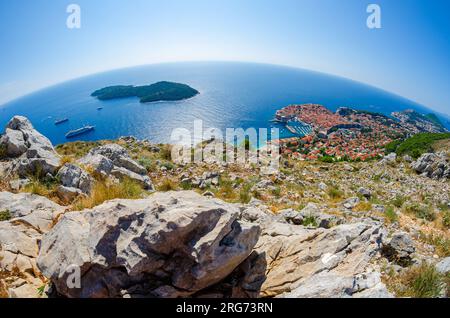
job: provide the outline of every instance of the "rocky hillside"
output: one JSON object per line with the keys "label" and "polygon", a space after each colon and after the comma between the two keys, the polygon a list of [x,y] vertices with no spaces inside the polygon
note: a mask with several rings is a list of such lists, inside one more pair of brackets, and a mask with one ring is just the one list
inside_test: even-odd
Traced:
{"label": "rocky hillside", "polygon": [[[54,148],[46,138],[37,132],[26,118],[16,117],[11,120],[0,141],[2,159],[0,163],[1,184],[0,201],[0,296],[7,297],[447,297],[450,291],[450,171],[448,152],[424,155],[416,161],[407,156],[400,158],[392,154],[379,161],[352,163],[332,163],[306,162],[283,157],[280,171],[271,175],[262,174],[257,166],[245,167],[235,164],[209,163],[178,165],[170,161],[170,147],[128,137],[115,141],[69,143]],[[73,279],[78,272],[80,279],[79,287]]]}

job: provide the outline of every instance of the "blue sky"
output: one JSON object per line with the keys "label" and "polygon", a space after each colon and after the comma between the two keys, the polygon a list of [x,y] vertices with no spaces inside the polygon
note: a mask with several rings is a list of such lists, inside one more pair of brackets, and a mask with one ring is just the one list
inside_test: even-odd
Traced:
{"label": "blue sky", "polygon": [[[450,113],[450,1],[445,0],[234,0],[49,0],[0,0],[0,104],[31,91],[73,78],[106,70],[136,65],[173,61],[208,60],[225,60],[248,61],[289,65],[337,75],[374,85],[418,102],[441,112]],[[366,8],[371,3],[380,4],[382,11],[382,30],[369,30],[366,25]],[[81,29],[73,30],[66,28],[66,8],[71,2],[81,6]]]}

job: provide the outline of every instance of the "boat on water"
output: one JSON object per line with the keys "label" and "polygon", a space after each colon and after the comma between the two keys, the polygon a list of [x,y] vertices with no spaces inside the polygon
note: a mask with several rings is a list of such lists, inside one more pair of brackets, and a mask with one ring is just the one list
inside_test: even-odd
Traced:
{"label": "boat on water", "polygon": [[311,135],[313,132],[312,126],[308,124],[301,121],[297,119],[298,120],[291,120],[287,122],[286,127],[290,132],[298,136],[304,137],[305,136]]}
{"label": "boat on water", "polygon": [[104,108],[102,107],[98,107],[97,110],[102,110]]}
{"label": "boat on water", "polygon": [[83,127],[75,130],[69,131],[66,135],[65,134],[66,138],[70,138],[81,135],[94,130],[95,128],[95,126],[85,126]]}
{"label": "boat on water", "polygon": [[64,119],[57,120],[55,121],[55,125],[58,125],[69,121],[69,120],[68,118],[64,118]]}

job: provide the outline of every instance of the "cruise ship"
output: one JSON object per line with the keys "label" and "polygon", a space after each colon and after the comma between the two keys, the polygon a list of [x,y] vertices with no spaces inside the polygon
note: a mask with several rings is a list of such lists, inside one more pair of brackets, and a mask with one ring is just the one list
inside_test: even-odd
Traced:
{"label": "cruise ship", "polygon": [[69,121],[69,120],[68,118],[64,118],[64,119],[57,120],[55,121],[55,125],[58,125]]}
{"label": "cruise ship", "polygon": [[65,134],[66,138],[70,138],[81,135],[94,130],[95,128],[95,126],[85,126],[83,127],[75,130],[69,131],[66,135]]}

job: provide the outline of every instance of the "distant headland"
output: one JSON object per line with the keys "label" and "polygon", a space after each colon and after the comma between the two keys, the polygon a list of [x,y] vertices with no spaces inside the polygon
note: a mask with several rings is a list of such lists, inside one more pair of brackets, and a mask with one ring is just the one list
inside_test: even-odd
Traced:
{"label": "distant headland", "polygon": [[96,97],[100,100],[108,100],[132,97],[139,97],[141,103],[146,103],[162,101],[177,101],[187,99],[195,96],[200,93],[195,89],[185,84],[162,81],[150,85],[142,86],[131,86],[133,85],[125,86],[126,85],[111,86],[100,89],[91,94],[91,96]]}

